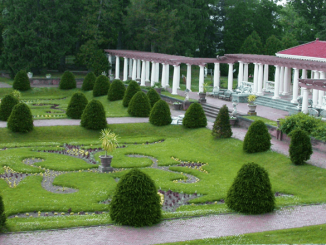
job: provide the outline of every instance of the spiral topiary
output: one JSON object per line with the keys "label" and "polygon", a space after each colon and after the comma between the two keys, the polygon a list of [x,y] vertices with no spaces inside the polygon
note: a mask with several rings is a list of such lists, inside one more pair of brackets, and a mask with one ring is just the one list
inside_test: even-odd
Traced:
{"label": "spiral topiary", "polygon": [[294,129],[289,135],[291,138],[291,140],[289,148],[289,152],[290,158],[293,164],[298,165],[303,165],[305,161],[309,160],[313,152],[312,147],[311,140],[307,132],[303,130],[299,129]]}
{"label": "spiral topiary", "polygon": [[137,117],[148,117],[150,113],[151,109],[150,103],[148,98],[144,92],[140,91],[133,96],[129,103],[128,109],[128,113],[132,116]]}
{"label": "spiral topiary", "polygon": [[151,88],[147,93],[147,95],[150,101],[151,106],[153,109],[154,104],[162,98],[160,96],[155,89]]}
{"label": "spiral topiary", "polygon": [[2,99],[0,106],[0,120],[5,121],[7,121],[12,111],[13,107],[19,103],[19,100],[11,94],[7,95]]}
{"label": "spiral topiary", "polygon": [[171,124],[172,121],[171,114],[169,106],[165,101],[160,99],[160,100],[155,103],[150,113],[149,119],[150,123],[156,126],[163,126]]}
{"label": "spiral topiary", "polygon": [[73,73],[69,71],[65,71],[62,76],[59,84],[59,88],[62,89],[66,90],[67,89],[72,89],[76,88],[76,81],[75,77]]}
{"label": "spiral topiary", "polygon": [[124,96],[126,89],[125,85],[123,84],[121,80],[116,79],[116,80],[113,81],[108,92],[108,100],[111,101],[122,100]]}
{"label": "spiral topiary", "polygon": [[206,116],[202,107],[199,103],[194,103],[190,105],[185,114],[183,121],[183,126],[185,126],[187,128],[195,128],[206,127],[207,125],[207,120]]}
{"label": "spiral topiary", "polygon": [[223,105],[221,109],[220,109],[213,126],[212,133],[213,136],[217,138],[229,138],[232,136],[232,132],[231,128],[229,115],[228,111],[228,107],[225,105]]}
{"label": "spiral topiary", "polygon": [[228,191],[226,200],[224,201],[229,208],[238,212],[249,214],[261,214],[271,212],[274,210],[275,204],[275,199],[270,182],[267,171],[262,167],[255,163],[247,163],[242,166],[237,175],[232,185]]}
{"label": "spiral topiary", "polygon": [[250,126],[245,136],[243,146],[243,150],[248,153],[264,152],[265,151],[269,150],[271,146],[271,137],[266,126],[264,122],[260,120],[253,122]]}
{"label": "spiral topiary", "polygon": [[5,226],[6,220],[4,205],[1,194],[0,197],[0,229],[1,231],[4,226]]}
{"label": "spiral topiary", "polygon": [[27,71],[21,70],[16,75],[14,79],[13,85],[13,89],[15,89],[21,91],[25,91],[30,89],[31,88],[29,79],[26,72]]}
{"label": "spiral topiary", "polygon": [[123,101],[123,105],[124,107],[128,107],[129,105],[129,103],[133,96],[139,91],[141,91],[141,89],[138,83],[137,82],[132,80],[133,81],[130,81],[128,86],[124,95]]}
{"label": "spiral topiary", "polygon": [[160,202],[160,198],[153,180],[148,175],[137,169],[133,169],[123,176],[122,176],[116,187],[115,193],[110,204],[110,216],[113,221],[119,224],[123,225],[139,227],[146,226],[150,226],[156,224],[161,221],[162,214]]}
{"label": "spiral topiary", "polygon": [[104,107],[100,101],[94,99],[89,102],[84,110],[82,115],[81,118],[81,126],[86,128],[89,129],[97,130],[106,128],[107,124]]}
{"label": "spiral topiary", "polygon": [[12,131],[15,132],[21,132],[23,133],[28,132],[33,130],[33,119],[31,111],[29,107],[24,103],[21,102],[16,105],[15,105],[9,118],[8,119],[7,127]]}
{"label": "spiral topiary", "polygon": [[96,97],[106,95],[108,94],[108,91],[110,87],[110,83],[108,77],[104,76],[105,75],[102,75],[98,76],[95,82],[93,89],[93,96]]}
{"label": "spiral topiary", "polygon": [[83,112],[88,103],[88,101],[84,94],[81,92],[78,92],[74,93],[68,105],[66,113],[67,116],[73,119],[80,119]]}
{"label": "spiral topiary", "polygon": [[93,89],[96,79],[96,77],[94,73],[93,72],[89,72],[91,73],[88,73],[84,79],[81,89],[84,91],[94,90]]}

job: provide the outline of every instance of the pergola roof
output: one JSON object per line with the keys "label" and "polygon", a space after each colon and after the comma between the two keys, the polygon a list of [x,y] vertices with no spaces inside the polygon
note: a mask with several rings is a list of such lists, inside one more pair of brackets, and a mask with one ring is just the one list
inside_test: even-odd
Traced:
{"label": "pergola roof", "polygon": [[326,79],[299,79],[299,85],[300,87],[304,87],[308,89],[315,89],[323,91],[326,91]]}

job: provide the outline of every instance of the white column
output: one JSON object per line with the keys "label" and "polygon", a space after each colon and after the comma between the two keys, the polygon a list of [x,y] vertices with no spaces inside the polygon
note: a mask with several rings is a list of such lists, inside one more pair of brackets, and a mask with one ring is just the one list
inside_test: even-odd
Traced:
{"label": "white column", "polygon": [[282,95],[289,95],[289,88],[290,78],[291,74],[290,69],[289,67],[285,67],[284,74],[284,82],[283,80],[284,85],[284,89]]}
{"label": "white column", "polygon": [[166,77],[165,79],[166,73],[166,68],[165,63],[162,63],[162,74],[161,85],[164,89],[165,87],[165,83]]}
{"label": "white column", "polygon": [[283,66],[281,67],[280,68],[280,73],[279,88],[279,94],[282,94],[283,93],[284,83],[284,66]]}
{"label": "white column", "polygon": [[301,111],[306,114],[308,113],[308,95],[309,91],[308,89],[303,87],[302,89],[303,93],[302,107]]}
{"label": "white column", "polygon": [[[301,78],[304,79],[308,78],[307,77],[307,73],[306,69],[302,69],[302,74]],[[301,96],[303,96],[303,89],[305,88],[301,87]]]}
{"label": "white column", "polygon": [[180,80],[180,71],[181,70],[177,69],[181,67],[178,65],[173,65],[174,67],[173,78],[172,93],[173,95],[177,95],[178,83],[178,77]]}
{"label": "white column", "polygon": [[220,63],[214,63],[214,87],[215,87],[219,88],[220,86]]}
{"label": "white column", "polygon": [[238,81],[238,88],[242,86],[243,76],[243,62],[241,61],[239,61],[239,66]]}
{"label": "white column", "polygon": [[108,58],[109,63],[111,66],[110,65],[111,68],[109,70],[109,77],[112,73],[112,54],[111,56],[109,53]]}
{"label": "white column", "polygon": [[232,91],[233,89],[233,63],[229,63],[228,65],[229,65],[228,80],[228,90]]}
{"label": "white column", "polygon": [[152,65],[151,78],[151,86],[153,87],[155,83],[156,71],[156,63],[152,61]]}
{"label": "white column", "polygon": [[268,80],[269,70],[269,66],[270,65],[266,64],[264,66],[264,76],[263,87],[263,91],[266,91],[267,84]]}
{"label": "white column", "polygon": [[128,58],[124,57],[124,68],[123,77],[123,81],[127,81],[128,71]]}
{"label": "white column", "polygon": [[166,68],[166,71],[165,80],[166,78],[165,83],[165,88],[170,86],[169,83],[169,64],[165,64]]}
{"label": "white column", "polygon": [[254,63],[254,80],[253,89],[252,93],[255,94],[257,93],[258,85],[258,63]]}
{"label": "white column", "polygon": [[120,61],[119,56],[116,56],[116,62],[115,75],[115,79],[120,79],[119,75],[120,67]]}
{"label": "white column", "polygon": [[203,91],[204,77],[204,67],[203,65],[199,65],[200,70],[199,75],[199,92],[203,92],[204,90]]}
{"label": "white column", "polygon": [[139,60],[137,60],[137,79],[140,79],[141,73],[141,61]]}
{"label": "white column", "polygon": [[[323,97],[325,94],[325,92],[321,90],[319,90],[319,96],[318,94],[319,98],[319,102],[318,104],[320,107],[321,108],[323,104]],[[320,75],[320,79],[325,79],[325,72],[321,71],[319,71]]]}
{"label": "white column", "polygon": [[263,95],[262,89],[263,79],[263,68],[264,68],[263,64],[259,63],[258,66],[259,66],[258,79],[258,86],[257,95],[259,96]]}
{"label": "white column", "polygon": [[[317,107],[318,103],[318,91],[317,89],[313,89],[313,107]],[[317,71],[313,71],[314,75],[314,79],[319,79],[319,72]]]}
{"label": "white column", "polygon": [[141,84],[139,85],[144,86],[145,86],[145,82],[146,70],[146,61],[142,60],[142,64],[141,77]]}
{"label": "white column", "polygon": [[278,65],[275,65],[275,69],[276,67],[275,71],[274,92],[274,97],[273,95],[272,99],[280,99],[279,94],[279,88],[280,68]]}
{"label": "white column", "polygon": [[297,103],[298,91],[298,84],[299,74],[299,70],[297,68],[293,68],[294,70],[293,86],[293,100],[292,98],[291,103]]}
{"label": "white column", "polygon": [[158,61],[156,64],[156,70],[155,68],[156,73],[156,77],[154,79],[155,82],[159,82],[160,67],[160,63]]}
{"label": "white column", "polygon": [[187,64],[187,69],[186,84],[186,90],[187,88],[190,92],[191,90],[191,64]]}
{"label": "white column", "polygon": [[137,64],[137,60],[135,59],[133,59],[133,64],[132,69],[133,67],[132,72],[132,78],[130,78],[134,81],[136,81],[136,76]]}
{"label": "white column", "polygon": [[243,81],[249,82],[248,81],[248,63],[244,63],[244,74]]}
{"label": "white column", "polygon": [[133,65],[133,59],[129,58],[129,77],[131,78],[132,77]]}
{"label": "white column", "polygon": [[145,82],[149,82],[150,80],[149,81],[150,71],[150,61],[146,61],[146,71]]}

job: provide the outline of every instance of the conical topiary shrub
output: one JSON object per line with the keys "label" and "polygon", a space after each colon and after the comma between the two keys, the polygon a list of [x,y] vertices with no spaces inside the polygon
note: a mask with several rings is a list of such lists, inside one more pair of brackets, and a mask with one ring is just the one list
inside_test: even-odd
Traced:
{"label": "conical topiary shrub", "polygon": [[59,84],[59,88],[62,89],[72,89],[76,88],[76,81],[75,77],[73,73],[69,71],[65,71],[62,76]]}
{"label": "conical topiary shrub", "polygon": [[150,113],[151,109],[150,103],[148,98],[144,92],[140,91],[133,96],[129,103],[128,109],[128,113],[132,116],[137,117],[148,117]]}
{"label": "conical topiary shrub", "polygon": [[8,119],[7,127],[12,131],[15,132],[21,132],[23,133],[28,132],[33,130],[33,119],[31,111],[29,107],[24,103],[21,102],[16,105],[15,105],[9,118]]}
{"label": "conical topiary shrub", "polygon": [[160,99],[160,100],[155,103],[150,113],[149,119],[150,123],[156,126],[163,126],[171,124],[172,121],[171,114],[169,106],[165,101]]}
{"label": "conical topiary shrub", "polygon": [[139,91],[141,91],[141,89],[139,85],[136,81],[131,81],[128,86],[124,95],[123,100],[123,105],[124,107],[128,107],[129,105],[129,103],[133,96]]}
{"label": "conical topiary shrub", "polygon": [[228,112],[228,107],[225,105],[223,105],[221,109],[219,111],[213,126],[212,133],[213,136],[217,138],[229,138],[232,136],[232,132],[231,128],[229,115]]}
{"label": "conical topiary shrub", "polygon": [[4,205],[1,194],[0,196],[0,230],[5,226],[6,218],[5,214]]}
{"label": "conical topiary shrub", "polygon": [[31,88],[29,79],[26,72],[27,71],[21,70],[16,75],[14,79],[13,85],[13,89],[19,90],[21,91],[25,91],[30,89]]}
{"label": "conical topiary shrub", "polygon": [[303,165],[305,161],[309,160],[313,152],[312,147],[311,140],[307,132],[303,130],[299,129],[294,129],[289,135],[291,138],[291,140],[289,148],[289,152],[290,158],[293,164],[298,165]]}
{"label": "conical topiary shrub", "polygon": [[7,121],[12,111],[13,107],[19,103],[19,100],[11,94],[10,95],[6,95],[1,101],[0,108],[0,120],[5,121]]}
{"label": "conical topiary shrub", "polygon": [[106,95],[108,94],[108,91],[110,87],[110,83],[108,77],[104,76],[105,75],[102,75],[98,76],[95,82],[93,89],[93,96],[96,97]]}
{"label": "conical topiary shrub", "polygon": [[74,119],[80,119],[83,112],[88,103],[88,101],[84,94],[81,92],[77,92],[75,93],[74,93],[71,99],[67,108],[66,115],[71,118]]}
{"label": "conical topiary shrub", "polygon": [[155,89],[151,88],[147,93],[147,95],[150,101],[151,106],[153,109],[154,104],[162,98],[160,96]]}
{"label": "conical topiary shrub", "polygon": [[206,127],[207,125],[207,120],[206,116],[202,107],[199,103],[194,103],[190,105],[185,114],[183,121],[183,126],[185,126],[187,128],[195,128]]}
{"label": "conical topiary shrub", "polygon": [[266,170],[255,163],[247,163],[242,166],[237,175],[232,185],[228,191],[226,200],[226,204],[229,208],[238,212],[249,214],[261,214],[271,212],[274,210],[275,204],[275,198],[272,189],[268,174]]}
{"label": "conical topiary shrub", "polygon": [[243,150],[248,153],[264,152],[265,151],[269,150],[271,146],[271,137],[266,126],[264,122],[260,120],[253,122],[250,126],[245,136],[243,146]]}
{"label": "conical topiary shrub", "polygon": [[91,73],[88,73],[84,79],[81,90],[86,91],[93,90],[94,85],[96,80],[96,77],[94,73],[93,72],[89,72]]}
{"label": "conical topiary shrub", "polygon": [[121,80],[115,79],[117,80],[113,80],[112,85],[111,83],[110,88],[108,92],[108,100],[111,101],[122,100],[124,96],[126,89],[125,85],[123,84]]}
{"label": "conical topiary shrub", "polygon": [[123,176],[122,176],[116,187],[115,193],[110,204],[110,216],[113,221],[119,224],[123,225],[139,227],[146,226],[150,226],[160,222],[162,214],[161,211],[160,198],[153,180],[146,174],[137,169],[133,169]]}
{"label": "conical topiary shrub", "polygon": [[107,124],[105,112],[104,108],[101,102],[97,100],[94,99],[89,102],[84,110],[82,115],[81,118],[81,126],[86,128],[89,129],[97,130],[106,128]]}

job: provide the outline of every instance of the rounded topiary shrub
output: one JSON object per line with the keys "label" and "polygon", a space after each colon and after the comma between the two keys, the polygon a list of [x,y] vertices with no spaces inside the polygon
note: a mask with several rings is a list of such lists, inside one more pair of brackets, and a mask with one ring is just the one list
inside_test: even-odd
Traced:
{"label": "rounded topiary shrub", "polygon": [[268,131],[267,127],[263,121],[259,120],[254,122],[250,125],[250,126],[245,136],[243,146],[243,150],[248,153],[264,152],[265,151],[269,150],[271,146],[271,137]]}
{"label": "rounded topiary shrub", "polygon": [[144,92],[140,91],[133,96],[129,103],[128,109],[128,113],[132,116],[137,117],[148,117],[150,113],[151,109],[150,103],[148,98]]}
{"label": "rounded topiary shrub", "polygon": [[84,79],[81,90],[86,91],[93,90],[94,85],[96,80],[96,77],[94,73],[93,72],[89,72],[91,73],[88,73]]}
{"label": "rounded topiary shrub", "polygon": [[25,91],[30,89],[31,88],[29,79],[26,72],[27,71],[21,70],[16,75],[14,79],[13,85],[13,89],[19,90],[21,91]]}
{"label": "rounded topiary shrub", "polygon": [[161,211],[160,198],[158,194],[153,180],[148,175],[137,169],[133,169],[123,176],[122,176],[116,187],[115,193],[110,204],[110,216],[113,221],[119,224],[123,225],[139,227],[144,226],[150,226],[160,222],[162,214]]}
{"label": "rounded topiary shrub", "polygon": [[4,206],[1,194],[0,196],[0,230],[5,226],[6,218],[5,213]]}
{"label": "rounded topiary shrub", "polygon": [[232,185],[228,191],[226,200],[224,201],[229,208],[238,212],[249,214],[261,214],[271,212],[274,210],[275,204],[275,199],[267,171],[262,167],[255,163],[247,163],[242,166],[237,175]]}
{"label": "rounded topiary shrub", "polygon": [[9,118],[8,119],[7,127],[12,131],[15,132],[24,132],[22,133],[28,132],[33,130],[33,119],[31,111],[29,107],[24,103],[21,102],[16,105],[15,105]]}
{"label": "rounded topiary shrub", "polygon": [[150,101],[151,106],[153,107],[155,103],[161,99],[160,95],[159,95],[155,89],[151,88],[147,93],[147,95]]}
{"label": "rounded topiary shrub", "polygon": [[110,87],[110,83],[108,77],[105,76],[105,75],[102,75],[98,76],[95,82],[93,89],[93,96],[96,97],[106,95],[108,94],[108,91]]}
{"label": "rounded topiary shrub", "polygon": [[59,88],[62,89],[72,89],[76,88],[76,81],[75,77],[73,73],[69,71],[65,71],[62,76],[59,84]]}
{"label": "rounded topiary shrub", "polygon": [[106,128],[107,124],[104,107],[100,101],[94,99],[89,102],[84,110],[82,115],[81,118],[81,126],[84,127],[88,129],[92,129],[97,130]]}
{"label": "rounded topiary shrub", "polygon": [[115,79],[110,86],[108,93],[108,100],[111,101],[122,100],[124,96],[126,89],[125,85],[123,84],[121,80]]}
{"label": "rounded topiary shrub", "polygon": [[171,124],[172,121],[171,114],[169,106],[165,101],[160,99],[160,100],[155,103],[150,113],[149,119],[150,123],[156,126],[163,126]]}
{"label": "rounded topiary shrub", "polygon": [[123,99],[123,105],[124,107],[128,107],[129,105],[129,103],[133,96],[139,91],[141,91],[141,89],[138,83],[137,82],[132,80],[129,84],[125,92]]}
{"label": "rounded topiary shrub", "polygon": [[206,116],[202,107],[199,103],[194,103],[190,105],[185,114],[183,121],[183,126],[185,126],[187,128],[195,128],[206,127],[207,125],[207,120]]}
{"label": "rounded topiary shrub", "polygon": [[11,95],[7,95],[1,100],[0,109],[0,120],[5,121],[7,121],[12,111],[13,107],[19,103],[19,101],[17,98],[10,94]]}
{"label": "rounded topiary shrub", "polygon": [[78,92],[74,93],[68,105],[66,113],[67,116],[73,119],[80,119],[83,112],[88,103],[88,101],[84,94],[81,92]]}
{"label": "rounded topiary shrub", "polygon": [[294,129],[290,134],[291,140],[289,148],[289,153],[291,161],[296,165],[300,165],[304,164],[305,161],[309,160],[313,152],[312,147],[311,140],[307,132],[303,130],[299,129]]}
{"label": "rounded topiary shrub", "polygon": [[228,107],[225,105],[223,105],[221,109],[219,111],[213,126],[212,133],[213,136],[217,138],[229,138],[232,136],[232,132],[231,128],[229,115],[228,111]]}

